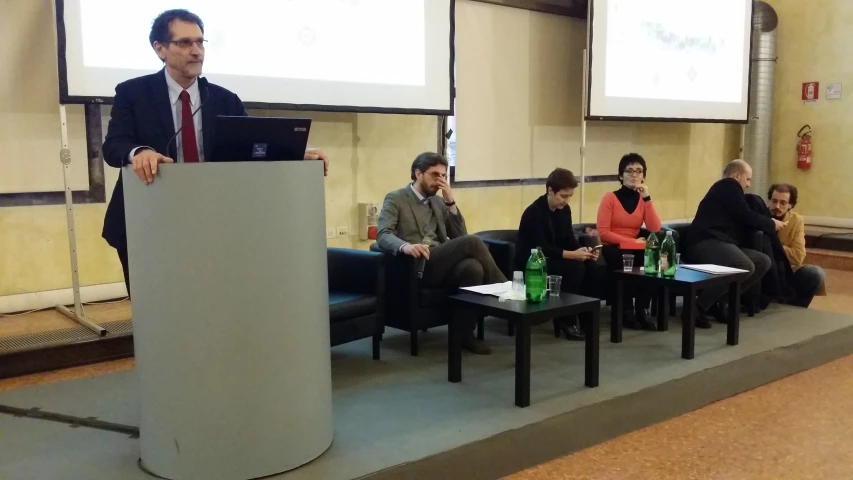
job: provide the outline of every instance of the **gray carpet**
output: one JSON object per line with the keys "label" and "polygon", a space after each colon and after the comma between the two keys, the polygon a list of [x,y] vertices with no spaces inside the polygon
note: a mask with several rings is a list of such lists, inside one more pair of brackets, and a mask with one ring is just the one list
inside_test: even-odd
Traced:
{"label": "gray carpet", "polygon": [[[486,323],[495,353],[489,357],[463,356],[463,383],[451,384],[446,381],[446,337],[442,328],[425,334],[420,357],[408,357],[408,335],[391,330],[383,343],[383,361],[371,361],[369,341],[333,348],[335,442],[327,453],[303,468],[274,478],[291,479],[352,479],[375,473],[374,478],[495,478],[691,410],[736,393],[853,352],[853,317],[777,306],[753,319],[743,317],[740,346],[725,346],[725,326],[697,332],[695,360],[681,360],[679,321],[672,322],[669,333],[626,331],[623,344],[609,344],[606,327],[601,333],[601,387],[590,389],[583,387],[583,344],[554,338],[547,324],[533,330],[531,407],[522,410],[513,405],[514,342],[504,334],[506,323],[495,319]],[[0,415],[0,476],[4,479],[146,479],[136,468],[137,441],[120,434]],[[134,425],[138,420],[134,371],[95,378],[27,388],[0,394],[0,404],[22,408],[37,407],[48,411]]]}

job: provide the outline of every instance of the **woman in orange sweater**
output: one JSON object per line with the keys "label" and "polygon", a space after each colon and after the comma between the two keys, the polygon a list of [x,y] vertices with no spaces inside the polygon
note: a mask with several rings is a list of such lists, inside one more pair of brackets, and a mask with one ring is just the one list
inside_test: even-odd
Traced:
{"label": "woman in orange sweater", "polygon": [[[635,266],[642,266],[645,239],[638,236],[643,224],[650,231],[657,232],[662,229],[662,224],[651,200],[648,187],[644,184],[647,168],[645,160],[638,153],[630,153],[623,156],[619,163],[618,175],[622,186],[619,190],[605,194],[600,204],[597,217],[597,229],[604,247],[602,253],[609,269],[617,270],[622,268],[622,253],[635,253]],[[657,329],[647,313],[651,292],[639,290],[634,293],[635,298],[633,316],[630,315],[631,300],[626,301],[625,323],[627,327],[649,330]]]}

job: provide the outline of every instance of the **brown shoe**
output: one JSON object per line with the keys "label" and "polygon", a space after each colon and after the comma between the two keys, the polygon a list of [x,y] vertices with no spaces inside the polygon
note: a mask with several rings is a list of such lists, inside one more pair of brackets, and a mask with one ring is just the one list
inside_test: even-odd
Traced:
{"label": "brown shoe", "polygon": [[491,348],[483,341],[478,340],[472,335],[465,340],[463,344],[463,348],[475,354],[480,355],[490,355],[492,352]]}

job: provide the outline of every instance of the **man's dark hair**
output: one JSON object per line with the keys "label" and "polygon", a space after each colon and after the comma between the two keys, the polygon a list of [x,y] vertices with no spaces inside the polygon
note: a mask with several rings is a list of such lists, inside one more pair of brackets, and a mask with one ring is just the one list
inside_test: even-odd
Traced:
{"label": "man's dark hair", "polygon": [[204,34],[204,25],[200,17],[184,9],[171,9],[163,12],[153,21],[149,36],[149,44],[153,47],[155,41],[165,45],[172,40],[169,25],[175,20],[180,20],[185,22],[197,24]]}
{"label": "man's dark hair", "polygon": [[555,193],[565,189],[573,189],[578,187],[579,183],[578,181],[571,171],[563,168],[557,168],[550,173],[546,180],[546,193],[549,188]]}
{"label": "man's dark hair", "polygon": [[448,162],[445,157],[437,153],[431,152],[425,152],[418,155],[414,160],[411,167],[411,180],[416,180],[416,176],[415,171],[417,170],[425,173],[429,168],[440,165],[448,166]]}
{"label": "man's dark hair", "polygon": [[789,193],[789,202],[792,207],[796,206],[798,198],[798,191],[796,187],[790,184],[774,184],[769,188],[767,196],[769,201],[771,199],[774,192]]}
{"label": "man's dark hair", "polygon": [[622,157],[619,163],[618,171],[618,175],[620,178],[624,177],[624,173],[626,169],[629,165],[636,164],[641,165],[643,172],[643,177],[645,178],[647,170],[647,166],[646,162],[642,156],[636,153],[628,153]]}

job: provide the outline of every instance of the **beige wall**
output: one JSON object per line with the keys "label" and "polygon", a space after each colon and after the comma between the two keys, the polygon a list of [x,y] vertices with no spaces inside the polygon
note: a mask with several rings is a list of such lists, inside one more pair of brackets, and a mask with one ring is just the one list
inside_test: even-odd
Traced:
{"label": "beige wall", "polygon": [[[849,58],[853,37],[853,2],[846,0],[822,0],[818,2],[806,2],[794,0],[767,0],[778,14],[777,52],[778,58],[775,97],[771,170],[772,181],[794,183],[801,193],[797,210],[808,216],[844,218],[850,220],[853,216],[853,163],[850,156],[853,151],[853,136],[850,132],[853,95],[853,84],[849,81],[853,72]],[[813,127],[813,166],[808,172],[796,169],[796,133],[805,123]],[[811,81],[820,81],[820,100],[814,103],[801,102],[801,83]],[[826,100],[826,83],[843,83],[843,98],[839,100]]]}
{"label": "beige wall", "polygon": [[[4,146],[0,161],[0,177],[6,178],[14,192],[48,188],[61,189],[61,173],[54,163],[59,145],[54,45],[41,40],[53,27],[52,13],[47,2],[0,1],[0,12],[14,7],[16,15],[0,15],[0,34],[9,48],[0,53],[0,70],[13,73],[0,81],[0,144]],[[381,201],[387,191],[406,184],[411,160],[420,152],[436,148],[437,124],[435,117],[390,115],[313,113],[311,144],[326,149],[333,162],[326,184],[326,207],[328,227],[348,226],[355,235],[357,202]],[[719,125],[655,124],[624,124],[594,125],[590,131],[591,142],[600,146],[599,153],[592,152],[588,174],[614,174],[620,154],[629,149],[642,153],[650,164],[648,183],[663,218],[691,217],[702,194],[718,176],[724,162],[737,155],[738,128]],[[61,205],[45,207],[0,208],[0,295],[64,288],[71,286],[64,209]],[[537,127],[532,133],[543,140],[536,148],[541,150],[535,172],[545,172],[560,164],[576,170],[578,163],[568,163],[562,152],[575,149],[578,139],[569,122],[577,122],[568,105],[578,105],[579,90],[556,79],[547,80],[540,73],[554,71],[550,62],[560,66],[566,78],[575,78],[564,56],[577,56],[578,41],[574,32],[574,44],[567,45],[541,38],[529,42],[531,69],[535,87],[526,93],[529,110],[524,119]],[[542,186],[458,189],[456,195],[472,232],[497,228],[515,228],[522,210],[544,190]],[[81,280],[85,285],[121,281],[121,270],[113,252],[100,237],[105,205],[78,205],[76,214]],[[490,122],[496,109],[518,92],[494,88],[489,101],[476,108],[460,108],[460,121]],[[74,173],[85,189],[85,141],[82,108],[71,108],[69,119],[73,145],[83,146],[75,154]],[[573,201],[576,221],[593,221],[602,193],[616,188],[615,184],[592,184],[586,188],[584,219],[579,219],[579,193]],[[534,27],[555,28],[575,20],[533,12],[528,19]],[[370,244],[351,238],[329,240],[329,246],[364,248]],[[478,54],[498,59],[500,45],[488,44],[477,45]],[[106,166],[108,197],[116,178],[116,170]],[[38,144],[42,161],[35,162],[23,154]],[[42,64],[36,79],[19,73],[31,71],[34,57]],[[458,51],[460,60],[472,56],[462,41]],[[466,83],[465,68],[460,65],[460,87]],[[256,114],[295,115],[287,112],[252,112]],[[461,167],[472,156],[468,153],[458,159]],[[459,139],[465,139],[465,129],[459,128]],[[497,143],[502,133],[489,136]],[[460,33],[469,26],[457,23]],[[460,7],[471,2],[459,0]],[[29,125],[23,132],[19,124]]]}

